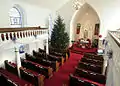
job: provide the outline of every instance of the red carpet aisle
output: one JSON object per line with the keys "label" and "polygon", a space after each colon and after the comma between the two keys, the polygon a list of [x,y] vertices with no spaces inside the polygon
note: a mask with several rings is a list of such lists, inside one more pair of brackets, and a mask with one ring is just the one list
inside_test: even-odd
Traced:
{"label": "red carpet aisle", "polygon": [[74,72],[75,68],[75,66],[77,66],[79,60],[81,59],[82,55],[73,53],[71,53],[71,55],[68,61],[64,63],[64,65],[60,67],[59,71],[54,73],[53,77],[50,79],[46,79],[45,82],[45,86],[63,86],[63,83],[68,83],[69,74]]}

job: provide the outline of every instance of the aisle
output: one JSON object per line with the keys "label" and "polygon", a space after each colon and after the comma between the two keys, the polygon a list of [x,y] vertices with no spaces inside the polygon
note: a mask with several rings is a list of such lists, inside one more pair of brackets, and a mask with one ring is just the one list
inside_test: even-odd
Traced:
{"label": "aisle", "polygon": [[64,65],[60,67],[59,71],[54,73],[53,77],[50,79],[46,79],[45,82],[45,86],[63,86],[64,83],[67,83],[68,85],[69,74],[74,72],[75,68],[75,66],[77,66],[79,60],[81,59],[82,55],[74,53],[70,53],[70,57],[68,61],[64,63]]}

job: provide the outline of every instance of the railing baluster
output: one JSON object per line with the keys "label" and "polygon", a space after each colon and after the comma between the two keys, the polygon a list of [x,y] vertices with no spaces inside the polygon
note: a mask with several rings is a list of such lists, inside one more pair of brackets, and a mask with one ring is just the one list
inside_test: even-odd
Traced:
{"label": "railing baluster", "polygon": [[13,35],[12,37],[12,32],[10,32],[9,36],[10,34],[10,38],[12,41]]}
{"label": "railing baluster", "polygon": [[9,40],[8,33],[6,33],[6,39]]}
{"label": "railing baluster", "polygon": [[17,32],[17,38],[19,38],[19,32]]}

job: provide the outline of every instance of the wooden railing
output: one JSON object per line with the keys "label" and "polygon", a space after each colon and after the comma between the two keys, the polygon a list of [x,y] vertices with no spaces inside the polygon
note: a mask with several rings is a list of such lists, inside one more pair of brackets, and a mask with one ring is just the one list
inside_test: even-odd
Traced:
{"label": "wooden railing", "polygon": [[[108,60],[108,65],[109,63],[107,70],[107,79],[106,86],[111,86],[109,85],[116,86],[120,86],[120,80],[119,82],[120,78],[120,75],[119,77],[120,71],[120,52],[119,54],[120,48],[120,31],[109,31],[107,35],[106,40],[108,42],[105,48],[106,55],[111,55],[113,57]],[[111,53],[109,54],[110,51],[112,51],[112,55]],[[105,56],[107,57],[109,56]],[[111,78],[112,77],[114,78]]]}
{"label": "wooden railing", "polygon": [[14,37],[16,39],[28,37],[39,35],[48,34],[48,29],[47,28],[33,27],[25,27],[21,28],[0,28],[0,41],[2,42],[8,40],[14,40]]}
{"label": "wooden railing", "polygon": [[111,36],[118,46],[120,47],[120,32],[118,31],[109,31],[110,36]]}

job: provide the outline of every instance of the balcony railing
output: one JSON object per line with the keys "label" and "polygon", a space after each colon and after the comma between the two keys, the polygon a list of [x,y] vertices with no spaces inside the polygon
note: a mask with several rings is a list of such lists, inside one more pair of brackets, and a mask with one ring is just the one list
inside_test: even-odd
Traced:
{"label": "balcony railing", "polygon": [[22,28],[0,28],[0,42],[3,42],[9,40],[20,39],[33,36],[40,35],[48,34],[48,29],[47,28],[33,27],[26,27]]}
{"label": "balcony railing", "polygon": [[[107,75],[108,78],[107,79],[106,86],[110,86],[111,82],[112,84],[112,86],[120,86],[120,80],[119,82],[120,78],[120,75],[119,77],[120,71],[120,52],[119,54],[120,48],[120,31],[109,31],[107,38],[108,42],[108,46],[106,48],[106,52],[109,53],[109,49],[113,50],[112,51],[112,58],[110,58],[109,63]],[[111,76],[112,79],[110,79]]]}
{"label": "balcony railing", "polygon": [[111,36],[118,46],[120,47],[120,32],[118,31],[109,31],[110,36]]}

